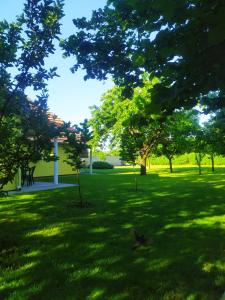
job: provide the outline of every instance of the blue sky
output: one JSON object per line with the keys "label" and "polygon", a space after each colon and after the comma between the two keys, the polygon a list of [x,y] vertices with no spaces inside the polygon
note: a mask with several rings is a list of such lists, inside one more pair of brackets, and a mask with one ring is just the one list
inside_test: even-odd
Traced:
{"label": "blue sky", "polygon": [[[83,81],[83,77],[85,73],[84,71],[79,71],[75,74],[71,73],[70,68],[73,64],[74,59],[72,58],[66,59],[62,58],[62,51],[58,48],[56,52],[47,62],[47,65],[52,67],[57,66],[60,77],[55,78],[50,81],[48,86],[49,94],[49,98],[48,103],[50,111],[54,112],[58,116],[66,121],[71,121],[72,124],[81,122],[86,118],[90,118],[90,112],[89,107],[97,103],[98,106],[101,95],[113,85],[111,80],[104,82],[100,82],[96,80]],[[65,16],[62,21],[62,35],[65,39],[76,30],[72,22],[72,19],[78,17],[90,17],[93,9],[96,9],[104,6],[107,0],[65,0],[65,6],[64,8]],[[25,0],[1,0],[0,19],[5,19],[8,21],[13,21],[16,15],[21,14]],[[34,96],[30,91],[30,96]]]}

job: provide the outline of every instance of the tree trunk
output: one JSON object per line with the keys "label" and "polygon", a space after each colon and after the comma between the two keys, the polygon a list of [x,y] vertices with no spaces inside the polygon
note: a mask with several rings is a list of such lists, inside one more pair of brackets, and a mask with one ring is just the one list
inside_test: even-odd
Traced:
{"label": "tree trunk", "polygon": [[146,160],[147,160],[146,156],[142,156],[144,157],[141,157],[140,166],[140,174],[141,176],[145,176],[146,174]]}
{"label": "tree trunk", "polygon": [[150,161],[150,157],[148,157],[147,162],[147,169],[150,170],[150,165],[151,167]]}
{"label": "tree trunk", "polygon": [[135,167],[135,163],[134,162],[133,167],[134,180],[135,184],[135,189],[136,193],[138,189],[137,179],[137,175],[134,168]]}
{"label": "tree trunk", "polygon": [[172,160],[172,158],[168,158],[169,160],[170,169],[170,173],[173,173]]}
{"label": "tree trunk", "polygon": [[202,174],[201,169],[201,162],[200,160],[198,164],[199,170],[199,175],[201,175]]}
{"label": "tree trunk", "polygon": [[214,166],[214,154],[211,154],[211,159],[212,167],[212,171],[213,173],[215,169]]}
{"label": "tree trunk", "polygon": [[196,156],[196,160],[199,170],[199,175],[201,175],[202,174],[201,169],[201,165],[202,157],[201,153],[196,153],[195,158]]}

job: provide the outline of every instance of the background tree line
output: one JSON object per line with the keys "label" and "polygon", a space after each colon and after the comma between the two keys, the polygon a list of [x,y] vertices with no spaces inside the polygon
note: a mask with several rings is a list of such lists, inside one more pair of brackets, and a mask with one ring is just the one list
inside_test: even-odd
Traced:
{"label": "background tree line", "polygon": [[108,139],[111,146],[120,149],[120,155],[123,160],[133,164],[140,163],[140,175],[146,175],[146,169],[147,161],[152,155],[157,156],[164,156],[168,159],[170,167],[170,171],[173,172],[172,163],[174,156],[194,152],[196,161],[199,167],[199,172],[201,175],[201,164],[205,155],[210,156],[213,172],[214,170],[214,159],[215,155],[224,155],[224,134],[223,117],[224,111],[220,109],[212,115],[208,122],[201,124],[200,119],[201,112],[196,109],[187,110],[183,109],[176,110],[170,114],[150,115],[144,112],[148,109],[151,98],[147,91],[148,87],[152,84],[147,80],[142,88],[135,88],[133,92],[133,97],[124,99],[123,93],[123,89],[116,86],[103,95],[101,105],[92,107],[92,118],[89,122],[93,128],[94,145],[101,147]]}

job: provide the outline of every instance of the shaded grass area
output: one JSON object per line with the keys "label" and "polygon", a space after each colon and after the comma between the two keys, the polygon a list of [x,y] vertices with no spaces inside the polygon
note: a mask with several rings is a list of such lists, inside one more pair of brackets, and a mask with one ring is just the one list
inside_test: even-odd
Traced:
{"label": "shaded grass area", "polygon": [[[73,202],[79,200],[76,188],[70,188],[26,194],[14,195],[1,199],[0,206],[0,263],[1,267],[0,280],[0,299],[144,299],[163,299],[167,300],[186,299],[219,299],[225,289],[225,199],[224,194],[225,170],[221,168],[214,174],[208,173],[206,168],[202,176],[197,175],[196,169],[175,169],[175,173],[171,175],[166,169],[154,169],[147,177],[138,177],[138,193],[134,187],[134,168],[119,168],[112,170],[98,170],[96,175],[81,175],[82,192],[84,199],[93,204],[90,208],[80,209],[73,206]],[[132,228],[137,228],[153,241],[151,245],[132,250],[134,241],[130,232]],[[64,183],[74,183],[75,177],[63,177],[59,180]]]}

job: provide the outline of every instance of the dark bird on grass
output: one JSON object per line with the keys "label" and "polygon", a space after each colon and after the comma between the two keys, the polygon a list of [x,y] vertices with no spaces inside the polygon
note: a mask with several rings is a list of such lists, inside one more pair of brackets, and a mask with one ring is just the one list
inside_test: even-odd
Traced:
{"label": "dark bird on grass", "polygon": [[139,233],[136,229],[133,229],[132,232],[135,242],[135,243],[132,248],[133,249],[135,249],[141,246],[145,246],[149,245],[152,241],[143,234]]}

